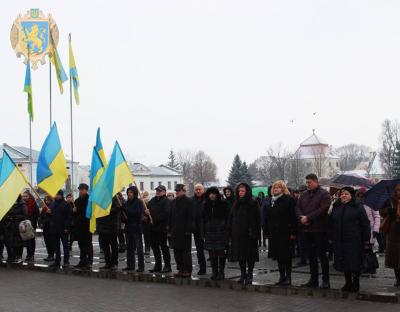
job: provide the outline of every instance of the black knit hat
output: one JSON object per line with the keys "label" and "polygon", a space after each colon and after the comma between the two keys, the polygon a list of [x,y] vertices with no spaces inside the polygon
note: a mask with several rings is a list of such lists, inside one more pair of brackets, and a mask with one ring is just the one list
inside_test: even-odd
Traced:
{"label": "black knit hat", "polygon": [[344,186],[346,187],[341,188],[341,191],[345,191],[349,192],[352,198],[354,198],[355,194],[355,190],[354,188],[349,186]]}

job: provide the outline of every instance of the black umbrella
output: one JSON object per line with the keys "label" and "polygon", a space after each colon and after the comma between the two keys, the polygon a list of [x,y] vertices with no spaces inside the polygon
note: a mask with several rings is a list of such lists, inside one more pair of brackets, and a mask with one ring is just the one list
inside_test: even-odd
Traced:
{"label": "black umbrella", "polygon": [[330,183],[348,186],[362,187],[371,188],[373,185],[372,181],[367,178],[364,177],[356,174],[337,174],[332,178],[330,179]]}
{"label": "black umbrella", "polygon": [[367,205],[375,210],[379,210],[383,205],[385,201],[393,196],[396,185],[400,184],[400,179],[395,179],[397,180],[382,180],[371,188],[371,189],[367,191],[365,200],[365,204]]}

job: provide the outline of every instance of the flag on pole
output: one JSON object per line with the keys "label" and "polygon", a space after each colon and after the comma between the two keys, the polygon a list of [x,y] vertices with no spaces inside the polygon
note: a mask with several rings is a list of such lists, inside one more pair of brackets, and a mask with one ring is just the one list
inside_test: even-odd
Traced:
{"label": "flag on pole", "polygon": [[[104,171],[105,167],[101,159],[99,154],[94,146],[92,154],[92,158],[90,170],[90,191],[92,192]],[[86,212],[86,216],[90,221],[90,233],[94,233],[96,229],[96,215],[100,215],[103,211],[105,215],[106,211],[99,208],[96,204],[91,201],[90,197],[89,200]],[[101,211],[95,212],[100,209]]]}
{"label": "flag on pole", "polygon": [[0,161],[0,221],[14,204],[16,200],[23,190],[28,184],[28,180],[27,179],[15,164],[7,152],[3,149],[3,157]]}
{"label": "flag on pole", "polygon": [[97,151],[99,155],[104,166],[108,165],[107,164],[107,162],[105,154],[102,143],[100,135],[100,128],[98,128],[97,133],[96,140],[96,144],[95,148]]}
{"label": "flag on pole", "polygon": [[40,188],[47,192],[50,196],[54,197],[56,194],[63,186],[68,177],[66,159],[65,159],[58,133],[56,123],[54,123],[41,149],[38,160],[37,171],[37,183]]}
{"label": "flag on pole", "polygon": [[24,92],[28,93],[27,94],[28,104],[28,113],[31,121],[33,121],[34,117],[33,107],[32,92],[31,73],[30,66],[30,62],[29,57],[28,55],[28,60],[26,66],[26,72],[24,84]]}
{"label": "flag on pole", "polygon": [[110,213],[113,197],[126,186],[134,182],[134,178],[126,161],[118,142],[116,142],[108,165],[101,176],[90,196],[90,200],[100,208],[95,211],[97,217],[104,216],[105,212],[107,216]]}
{"label": "flag on pole", "polygon": [[71,38],[71,34],[69,34],[69,62],[70,78],[72,81],[74,91],[74,95],[76,104],[78,104],[80,103],[78,90],[79,86],[79,79],[72,48]]}
{"label": "flag on pole", "polygon": [[56,75],[61,95],[62,94],[63,94],[64,89],[63,88],[63,83],[68,80],[68,78],[61,62],[59,55],[52,37],[50,33],[50,47],[51,51],[50,58],[51,63],[54,65],[56,71]]}

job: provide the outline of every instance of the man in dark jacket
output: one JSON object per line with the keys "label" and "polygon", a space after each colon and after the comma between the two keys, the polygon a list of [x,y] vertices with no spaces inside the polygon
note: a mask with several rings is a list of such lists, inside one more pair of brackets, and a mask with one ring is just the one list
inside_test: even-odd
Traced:
{"label": "man in dark jacket", "polygon": [[59,268],[61,261],[60,240],[63,246],[64,258],[64,268],[69,266],[69,255],[68,236],[70,229],[72,214],[71,208],[65,200],[64,195],[62,190],[59,190],[55,197],[55,199],[51,206],[49,211],[50,215],[50,229],[55,251],[56,256],[55,261],[50,267],[54,267]]}
{"label": "man in dark jacket", "polygon": [[194,201],[186,196],[186,190],[184,184],[177,184],[175,188],[176,198],[172,201],[169,215],[168,232],[171,237],[171,241],[178,272],[173,276],[177,277],[190,278],[192,271],[192,259],[191,255],[192,231],[194,205]]}
{"label": "man in dark jacket", "polygon": [[99,269],[116,269],[118,265],[118,243],[117,238],[120,227],[121,217],[120,218],[121,213],[122,205],[117,196],[114,196],[112,200],[111,210],[109,215],[97,219],[97,231],[99,235],[99,241],[101,249],[103,250],[106,264]]}
{"label": "man in dark jacket", "polygon": [[329,277],[329,263],[327,255],[327,241],[328,219],[328,212],[331,202],[330,194],[319,186],[317,175],[313,174],[306,175],[306,182],[307,190],[303,192],[297,202],[296,209],[296,214],[304,233],[304,240],[309,259],[311,277],[309,281],[301,286],[308,287],[318,287],[319,280],[318,265],[317,257],[320,260],[322,272],[322,281],[321,288],[330,288]]}
{"label": "man in dark jacket", "polygon": [[[156,188],[156,196],[152,198],[148,204],[148,208],[153,222],[150,226],[150,230],[151,246],[155,259],[155,264],[154,268],[149,271],[153,273],[159,272],[166,273],[171,273],[171,261],[169,249],[167,243],[167,233],[168,217],[170,202],[166,195],[166,190],[165,186],[161,185]],[[162,266],[161,251],[164,261],[164,267],[162,270]]]}
{"label": "man in dark jacket", "polygon": [[205,190],[203,185],[197,184],[194,189],[195,193],[193,198],[194,202],[194,221],[193,234],[196,247],[196,251],[198,262],[199,268],[198,275],[206,275],[206,260],[204,252],[204,233],[202,215],[203,215],[204,203],[205,198],[204,197]]}
{"label": "man in dark jacket", "polygon": [[78,188],[79,192],[79,197],[75,200],[75,204],[73,209],[73,213],[75,221],[74,232],[75,230],[74,237],[77,239],[80,251],[80,259],[79,263],[74,268],[89,269],[93,262],[93,251],[92,236],[89,225],[89,220],[86,216],[86,212],[88,204],[89,194],[88,195],[89,188],[87,184],[81,183]]}

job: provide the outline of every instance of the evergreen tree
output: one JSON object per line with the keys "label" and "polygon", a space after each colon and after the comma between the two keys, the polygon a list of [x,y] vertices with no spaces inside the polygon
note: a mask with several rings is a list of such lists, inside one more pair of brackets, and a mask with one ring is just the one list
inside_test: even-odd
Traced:
{"label": "evergreen tree", "polygon": [[241,170],[241,182],[245,182],[246,183],[250,185],[248,186],[252,186],[252,177],[249,171],[249,168],[246,162],[245,161],[242,163]]}
{"label": "evergreen tree", "polygon": [[234,157],[234,158],[231,169],[230,170],[228,180],[226,181],[230,187],[235,187],[237,183],[241,182],[242,176],[242,162],[238,154]]}
{"label": "evergreen tree", "polygon": [[392,178],[395,179],[400,179],[400,143],[398,140],[396,143],[396,149],[394,154],[393,169]]}
{"label": "evergreen tree", "polygon": [[169,155],[168,159],[169,159],[168,163],[167,164],[170,168],[177,169],[178,165],[174,151],[171,148]]}

